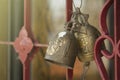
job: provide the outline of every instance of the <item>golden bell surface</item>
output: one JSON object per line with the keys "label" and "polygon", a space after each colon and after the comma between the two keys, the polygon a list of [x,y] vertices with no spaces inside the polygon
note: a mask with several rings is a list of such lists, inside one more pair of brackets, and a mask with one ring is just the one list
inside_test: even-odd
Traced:
{"label": "golden bell surface", "polygon": [[46,52],[45,59],[46,60],[51,62],[54,63],[65,66],[68,68],[73,68],[74,64],[78,51],[77,49],[78,49],[76,45],[77,45],[76,40],[76,39],[73,33],[69,31],[64,31],[59,33],[58,33],[55,38],[51,41],[50,42]]}
{"label": "golden bell surface", "polygon": [[84,26],[81,26],[78,33],[77,31],[75,34],[75,35],[79,43],[79,48],[78,59],[83,62],[89,62],[93,60],[94,60],[94,44],[96,40],[100,34],[98,30],[92,26],[88,24]]}
{"label": "golden bell surface", "polygon": [[78,41],[79,45],[77,46],[79,46],[78,59],[83,62],[89,62],[93,60],[94,60],[94,45],[96,40],[99,36],[100,34],[98,30],[94,27],[88,23],[89,14],[85,14],[81,13],[80,8],[76,8],[76,10],[73,14],[71,18],[72,26],[72,28],[71,28],[73,31],[75,36]]}

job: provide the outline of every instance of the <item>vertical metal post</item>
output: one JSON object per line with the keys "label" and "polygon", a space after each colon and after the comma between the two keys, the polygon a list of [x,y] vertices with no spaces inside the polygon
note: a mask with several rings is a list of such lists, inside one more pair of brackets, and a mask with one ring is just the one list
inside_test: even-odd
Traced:
{"label": "vertical metal post", "polygon": [[115,45],[119,45],[115,48],[114,47],[115,59],[115,80],[120,80],[120,58],[119,53],[120,55],[120,49],[119,51],[120,47],[119,49],[120,45],[118,42],[119,40],[120,42],[120,0],[114,0],[114,37]]}
{"label": "vertical metal post", "polygon": [[73,7],[72,9],[72,1],[74,0],[66,0],[66,21],[69,21],[71,19],[72,11]]}
{"label": "vertical metal post", "polygon": [[[28,33],[28,36],[31,37],[32,37],[31,34],[32,33],[31,30],[31,10],[30,12],[31,9],[30,4],[31,6],[30,0],[24,0],[24,26],[26,29]],[[30,62],[28,58],[25,62],[24,64],[23,62],[23,80],[30,80]]]}
{"label": "vertical metal post", "polygon": [[31,61],[27,60],[26,61],[23,65],[23,80],[30,80],[30,62]]}
{"label": "vertical metal post", "polygon": [[[71,18],[72,12],[72,0],[66,0],[66,19],[67,23]],[[72,80],[73,78],[73,70],[71,69],[67,69],[66,74],[66,76],[67,80]]]}
{"label": "vertical metal post", "polygon": [[32,40],[33,39],[33,35],[31,29],[31,1],[29,0],[24,0],[24,26],[26,29],[28,33],[28,38],[29,36]]}

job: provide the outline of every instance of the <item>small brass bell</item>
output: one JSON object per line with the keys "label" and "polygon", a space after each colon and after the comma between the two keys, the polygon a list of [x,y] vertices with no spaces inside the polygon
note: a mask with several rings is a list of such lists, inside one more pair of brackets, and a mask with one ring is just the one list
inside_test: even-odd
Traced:
{"label": "small brass bell", "polygon": [[80,61],[85,62],[89,62],[93,60],[94,60],[94,49],[93,51],[94,47],[94,44],[99,35],[99,33],[97,29],[96,29],[92,26],[88,24],[89,25],[83,26],[81,26],[80,32],[76,33],[75,34],[76,37],[79,42],[79,46],[80,44],[79,49],[80,47],[78,57]]}
{"label": "small brass bell", "polygon": [[72,27],[74,31],[75,36],[79,43],[79,48],[78,59],[83,62],[89,62],[93,60],[94,60],[94,49],[93,51],[94,47],[94,44],[96,40],[99,36],[100,34],[98,30],[94,27],[92,26],[88,23],[88,19],[89,15],[87,14],[85,14],[81,13],[79,8],[76,8],[76,12],[74,12],[74,16],[73,14],[71,21],[73,22],[73,27]]}
{"label": "small brass bell", "polygon": [[66,66],[69,68],[73,68],[76,57],[78,52],[76,51],[78,51],[76,47],[76,43],[77,45],[76,40],[76,39],[74,35],[71,31],[64,31],[59,33],[58,33],[55,38],[51,41],[50,42],[46,52],[45,59],[46,60],[51,62],[54,63],[61,65]]}

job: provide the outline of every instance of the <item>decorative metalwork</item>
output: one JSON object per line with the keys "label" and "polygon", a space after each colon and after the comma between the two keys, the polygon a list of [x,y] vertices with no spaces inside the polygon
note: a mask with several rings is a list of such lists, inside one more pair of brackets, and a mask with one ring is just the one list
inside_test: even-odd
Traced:
{"label": "decorative metalwork", "polygon": [[[108,73],[107,75],[107,70],[106,70],[102,60],[101,57],[101,55],[105,56],[108,59],[114,59],[114,80],[120,80],[120,67],[119,69],[120,65],[120,21],[119,23],[120,19],[120,0],[107,0],[102,10],[100,17],[100,24],[101,34],[102,34],[97,40],[94,47],[95,59],[97,65],[102,78],[102,80],[110,80]],[[107,14],[109,9],[112,5],[113,3],[114,7],[114,37],[111,37],[109,34],[106,21]],[[106,50],[102,50],[100,49],[101,45],[105,39],[109,40],[111,43],[113,47],[113,50],[110,54],[110,52]]]}
{"label": "decorative metalwork", "polygon": [[33,47],[33,45],[32,40],[28,37],[27,30],[26,32],[25,27],[23,27],[19,34],[19,37],[17,38],[16,39],[13,46],[14,46],[15,49],[18,54],[19,52],[19,58],[21,61],[23,65],[25,61],[26,61],[28,53],[30,53]]}
{"label": "decorative metalwork", "polygon": [[[23,80],[30,80],[30,63],[33,57],[33,56],[37,50],[37,48],[42,47],[46,47],[49,45],[45,44],[38,44],[38,43],[35,39],[32,33],[31,28],[31,19],[30,15],[31,17],[30,12],[31,14],[30,9],[30,0],[24,0],[24,25],[21,30],[19,34],[19,37],[17,38],[16,39],[14,42],[8,42],[0,41],[0,44],[11,45],[13,45],[16,51],[19,55],[18,55],[20,60],[23,65]],[[32,53],[30,56],[29,53]]]}
{"label": "decorative metalwork", "polygon": [[[101,56],[104,56],[109,59],[114,59],[115,66],[115,70],[114,74],[115,78],[114,80],[120,80],[119,73],[120,75],[120,68],[119,70],[120,64],[120,32],[120,9],[120,0],[107,0],[104,6],[100,16],[100,22],[101,34],[102,34],[97,40],[94,47],[95,59],[97,65],[100,72],[101,76],[103,80],[110,80],[110,79],[105,68],[101,58]],[[30,25],[30,1],[28,0],[24,0],[24,26],[21,30],[18,38],[16,38],[15,42],[6,42],[0,41],[0,44],[11,45],[13,45],[16,51],[17,52],[18,52],[21,63],[22,61],[23,67],[23,80],[30,80],[30,73],[29,71],[30,67],[29,65],[31,60],[33,56],[35,51],[36,51],[36,48],[41,47],[46,47],[49,45],[43,44],[38,44],[38,43],[35,39],[32,33]],[[111,6],[114,2],[114,37],[109,36],[109,33],[107,28],[106,19],[108,11],[108,10]],[[111,53],[106,50],[101,50],[101,45],[105,39],[108,39],[111,43],[113,47],[113,52]],[[67,22],[70,21],[71,17],[72,5],[72,0],[66,0],[66,5],[67,11],[66,9],[67,18],[66,16]],[[73,76],[73,70],[71,69],[67,69],[67,73],[66,75],[68,80],[72,80]],[[32,56],[29,56],[29,54],[32,50]]]}

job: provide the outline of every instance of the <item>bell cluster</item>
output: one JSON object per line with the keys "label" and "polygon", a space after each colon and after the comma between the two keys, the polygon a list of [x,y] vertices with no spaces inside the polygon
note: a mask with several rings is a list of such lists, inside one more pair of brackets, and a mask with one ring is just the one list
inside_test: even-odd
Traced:
{"label": "bell cluster", "polygon": [[63,31],[57,34],[49,43],[49,45],[46,51],[45,59],[50,62],[55,63],[59,65],[66,66],[67,68],[71,68],[72,69],[74,67],[74,63],[77,56],[78,58],[81,62],[87,63],[94,60],[94,45],[96,40],[100,35],[99,31],[93,26],[88,23],[88,20],[89,16],[90,15],[81,13],[80,9],[78,8],[76,8],[71,17],[71,19],[65,26],[65,31]]}

